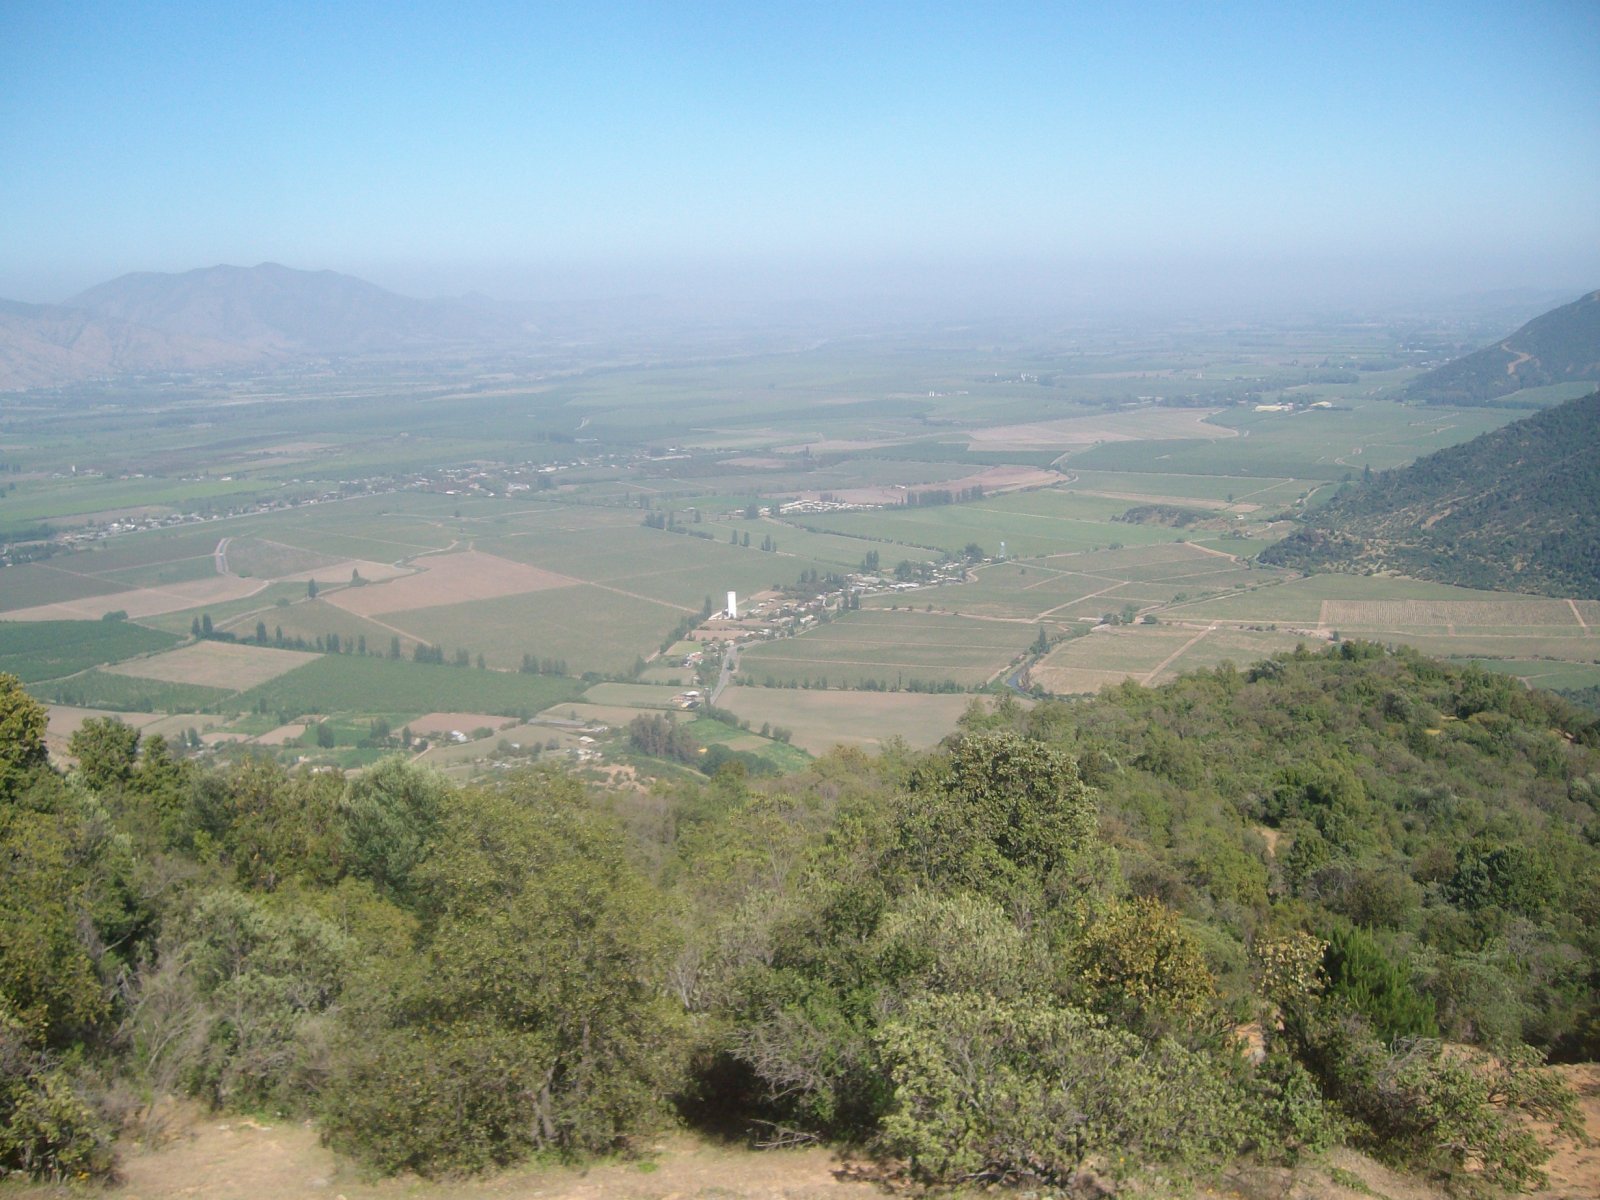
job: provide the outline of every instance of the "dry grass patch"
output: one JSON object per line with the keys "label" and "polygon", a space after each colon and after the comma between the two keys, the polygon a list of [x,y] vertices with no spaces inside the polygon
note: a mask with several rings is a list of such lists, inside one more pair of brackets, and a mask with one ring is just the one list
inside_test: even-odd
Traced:
{"label": "dry grass patch", "polygon": [[203,641],[145,659],[140,659],[104,668],[107,672],[141,678],[241,691],[264,683],[319,658],[317,654],[225,642]]}
{"label": "dry grass patch", "polygon": [[443,606],[578,585],[577,579],[475,550],[422,557],[414,562],[419,573],[364,587],[346,589],[330,598],[332,603],[352,613],[367,616]]}

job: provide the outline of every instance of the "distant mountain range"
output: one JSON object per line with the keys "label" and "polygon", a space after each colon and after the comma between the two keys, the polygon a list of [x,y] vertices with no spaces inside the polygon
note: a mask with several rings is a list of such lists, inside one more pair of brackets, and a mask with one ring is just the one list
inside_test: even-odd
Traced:
{"label": "distant mountain range", "polygon": [[138,373],[216,369],[300,358],[399,351],[423,353],[459,347],[489,347],[531,342],[537,332],[513,310],[480,297],[458,300],[418,300],[398,295],[351,276],[328,271],[307,272],[271,263],[249,268],[220,266],[177,274],[134,273],[91,288],[60,306],[0,302],[0,390],[51,386],[93,378]]}
{"label": "distant mountain range", "polygon": [[1392,571],[1420,578],[1471,587],[1600,599],[1600,397],[1598,393],[1556,406],[1357,485],[1311,516],[1304,528],[1260,554],[1264,563],[1303,570]]}
{"label": "distant mountain range", "polygon": [[1484,404],[1524,389],[1557,383],[1586,382],[1600,386],[1600,290],[1532,320],[1502,341],[1450,362],[1412,381],[1405,398],[1433,403],[1460,404]]}

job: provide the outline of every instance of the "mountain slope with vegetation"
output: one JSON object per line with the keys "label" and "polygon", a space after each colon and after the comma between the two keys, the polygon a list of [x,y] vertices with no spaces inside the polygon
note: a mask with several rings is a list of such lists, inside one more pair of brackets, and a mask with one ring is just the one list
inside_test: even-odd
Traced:
{"label": "mountain slope with vegetation", "polygon": [[219,266],[174,274],[149,272],[128,274],[85,291],[68,302],[69,306],[179,336],[201,337],[241,347],[295,354],[345,354],[456,342],[487,343],[520,333],[520,325],[480,304],[448,300],[417,300],[394,293],[360,279],[330,271],[305,271],[266,262],[254,267]]}
{"label": "mountain slope with vegetation", "polygon": [[1504,340],[1443,365],[1409,384],[1406,398],[1437,404],[1484,404],[1524,389],[1560,383],[1586,382],[1600,385],[1600,290],[1532,320]]}
{"label": "mountain slope with vegetation", "polygon": [[71,307],[0,301],[0,390],[47,386],[100,377],[233,367],[262,361],[261,351],[203,337],[168,332]]}
{"label": "mountain slope with vegetation", "polygon": [[1478,588],[1600,599],[1600,403],[1598,393],[1555,407],[1355,485],[1309,517],[1303,528],[1260,554],[1263,563],[1304,570],[1393,571],[1419,578]]}
{"label": "mountain slope with vegetation", "polygon": [[532,344],[538,331],[525,315],[482,297],[424,300],[399,295],[352,276],[263,264],[250,268],[219,266],[176,274],[148,272],[129,274],[88,289],[63,305],[33,305],[0,301],[0,389],[16,390],[127,375],[267,366],[307,358],[393,352],[428,353]]}
{"label": "mountain slope with vegetation", "polygon": [[[1461,1188],[1518,1189],[1536,1182],[1544,1151],[1525,1118],[1573,1130],[1574,1098],[1539,1061],[1600,1054],[1600,727],[1592,717],[1498,675],[1349,643],[1190,676],[1156,690],[1127,684],[1086,703],[975,704],[958,735],[930,754],[837,752],[784,779],[754,782],[737,765],[647,794],[592,792],[550,770],[460,789],[397,759],[349,780],[256,762],[208,770],[113,721],[88,721],[71,742],[78,764],[64,776],[44,760],[42,710],[7,676],[0,691],[0,1171],[59,1177],[103,1174],[112,1164],[111,1127],[138,1123],[138,1097],[186,1094],[220,1110],[276,1109],[315,1118],[332,1147],[382,1172],[450,1173],[629,1149],[673,1121],[747,1132],[761,1143],[841,1142],[891,1157],[924,1182],[1071,1187],[1083,1171],[1168,1179],[1246,1161],[1278,1166],[1343,1142]],[[1246,1021],[1266,1029],[1264,1055],[1246,1054],[1233,1030]]]}

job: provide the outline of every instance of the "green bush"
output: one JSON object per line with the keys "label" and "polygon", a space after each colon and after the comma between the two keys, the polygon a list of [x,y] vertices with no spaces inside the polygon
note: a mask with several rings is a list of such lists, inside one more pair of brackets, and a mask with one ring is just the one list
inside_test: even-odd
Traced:
{"label": "green bush", "polygon": [[11,1174],[57,1181],[78,1181],[109,1176],[113,1166],[110,1130],[73,1086],[65,1071],[29,1037],[24,1025],[0,1000],[0,1180]]}
{"label": "green bush", "polygon": [[1408,1036],[1432,1037],[1438,1034],[1436,1011],[1432,998],[1417,991],[1400,968],[1390,961],[1376,941],[1358,927],[1333,932],[1323,959],[1329,983],[1329,994],[1346,1002],[1369,1023],[1380,1038],[1386,1041]]}
{"label": "green bush", "polygon": [[1359,1019],[1346,1016],[1323,1020],[1311,1029],[1305,1045],[1328,1094],[1361,1126],[1358,1140],[1389,1161],[1415,1172],[1438,1172],[1466,1190],[1484,1186],[1512,1191],[1530,1190],[1546,1182],[1541,1166],[1552,1153],[1528,1124],[1529,1118],[1552,1124],[1561,1135],[1581,1137],[1576,1097],[1559,1077],[1543,1069],[1542,1055],[1528,1047],[1507,1047],[1494,1057],[1426,1038],[1401,1038],[1388,1047],[1377,1040]]}
{"label": "green bush", "polygon": [[540,1150],[573,1155],[611,1150],[662,1120],[665,1101],[683,1081],[683,1015],[657,989],[673,946],[661,920],[661,899],[625,860],[614,831],[589,810],[576,784],[537,774],[506,790],[461,792],[441,820],[438,838],[412,877],[421,924],[416,954],[395,953],[377,968],[345,1011],[322,1104],[330,1144],[386,1170],[404,1166],[426,1174],[477,1169]]}
{"label": "green bush", "polygon": [[140,977],[126,1025],[137,1063],[150,1090],[181,1089],[218,1107],[273,1104],[291,1108],[303,1107],[326,1070],[322,1042],[326,1015],[340,995],[355,945],[331,925],[308,912],[284,911],[248,894],[225,891],[205,895],[188,916],[175,922],[156,966]]}
{"label": "green bush", "polygon": [[1112,1156],[1111,1165],[1154,1161],[1194,1166],[1231,1156],[1266,1131],[1256,1105],[1227,1064],[1164,1039],[1153,1044],[1108,1026],[1098,1016],[1036,1000],[1003,1002],[965,993],[918,1000],[881,1032],[881,1048],[894,1085],[893,1106],[883,1122],[884,1147],[908,1160],[915,1175],[930,1182],[1004,1181],[1066,1188],[1088,1155]]}

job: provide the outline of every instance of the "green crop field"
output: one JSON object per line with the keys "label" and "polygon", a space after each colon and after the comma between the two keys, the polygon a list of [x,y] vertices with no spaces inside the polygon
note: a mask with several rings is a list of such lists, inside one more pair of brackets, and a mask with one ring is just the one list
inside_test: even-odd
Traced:
{"label": "green crop field", "polygon": [[[60,562],[39,562],[7,567],[0,579],[0,612],[13,611],[36,606],[98,596],[109,596],[131,589],[119,583],[67,569],[68,564],[76,565],[86,557],[82,555],[60,556]],[[115,603],[108,603],[108,609],[115,609]]]}
{"label": "green crop field", "polygon": [[436,711],[475,711],[512,715],[535,712],[580,693],[581,685],[566,679],[346,655],[327,655],[242,694],[233,702],[243,709],[264,705],[268,710],[296,715],[347,712],[405,718]]}
{"label": "green crop field", "polygon": [[524,655],[565,660],[573,674],[591,672],[616,674],[631,669],[637,658],[649,655],[683,618],[696,611],[591,585],[582,586],[385,614],[382,623],[425,643],[441,647],[448,656],[463,648],[475,659],[481,653],[490,666],[519,667]]}
{"label": "green crop field", "polygon": [[982,685],[1002,669],[1036,637],[1036,628],[1030,623],[991,621],[934,613],[861,610],[797,636],[753,646],[741,653],[739,677],[746,684],[826,683],[830,687],[851,687],[877,681],[889,686],[949,681],[963,687]]}
{"label": "green crop field", "polygon": [[234,693],[229,690],[190,684],[172,683],[97,670],[89,671],[35,686],[33,690],[42,698],[53,702],[84,707],[137,712],[189,712],[232,704]]}
{"label": "green crop field", "polygon": [[1600,663],[1566,663],[1540,659],[1510,659],[1480,658],[1473,661],[1486,668],[1515,676],[1532,686],[1556,690],[1579,689],[1600,686]]}
{"label": "green crop field", "polygon": [[70,675],[88,668],[170,648],[181,639],[127,622],[42,621],[38,622],[0,622],[0,673],[9,673],[28,683]]}

